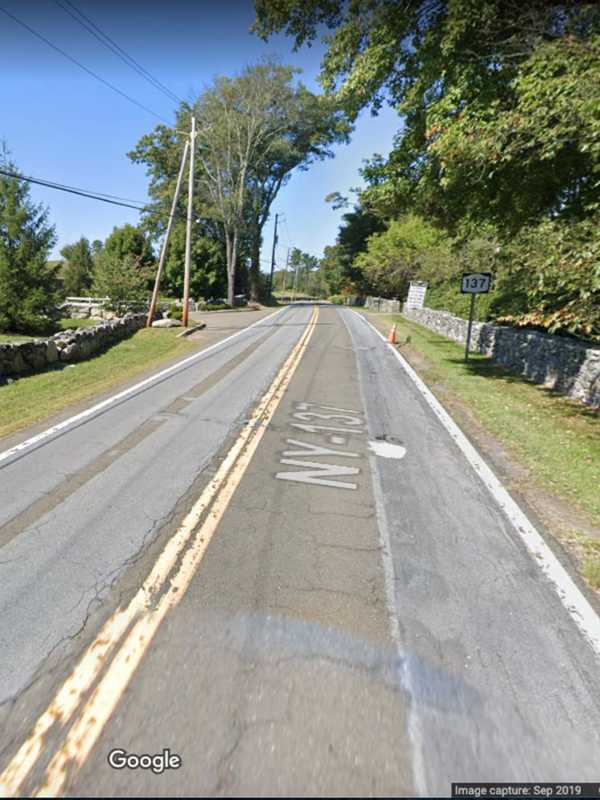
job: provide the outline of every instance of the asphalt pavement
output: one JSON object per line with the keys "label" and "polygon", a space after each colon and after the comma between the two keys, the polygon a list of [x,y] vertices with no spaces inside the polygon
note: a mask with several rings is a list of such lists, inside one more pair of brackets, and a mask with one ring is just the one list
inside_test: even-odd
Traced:
{"label": "asphalt pavement", "polygon": [[[392,352],[362,317],[350,309],[297,304],[262,319],[209,349],[102,410],[0,461],[0,785],[9,796],[57,789],[65,796],[448,796],[452,781],[592,781],[600,778],[600,677],[598,657],[515,529]],[[185,527],[191,508],[208,492],[214,497],[188,531],[204,530],[214,516],[214,533],[199,536],[193,567],[188,567],[183,543],[164,577],[108,647],[112,627],[164,552]],[[178,758],[165,770],[110,766],[110,753],[159,754],[167,749]],[[152,632],[121,656],[138,619]],[[79,705],[52,705],[65,685]],[[180,593],[160,619],[154,613],[172,590]],[[102,652],[88,681],[85,655]],[[238,444],[243,462],[228,461]]]}

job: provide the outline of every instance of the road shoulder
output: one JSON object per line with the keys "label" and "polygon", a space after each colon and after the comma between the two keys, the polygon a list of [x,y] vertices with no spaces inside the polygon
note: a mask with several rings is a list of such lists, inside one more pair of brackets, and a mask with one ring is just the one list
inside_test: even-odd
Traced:
{"label": "road shoulder", "polygon": [[[210,312],[197,316],[202,318],[198,320],[206,323],[206,328],[180,340],[181,348],[176,355],[157,359],[147,366],[142,366],[124,379],[118,375],[114,375],[114,380],[100,392],[93,392],[81,399],[74,402],[66,402],[60,410],[39,418],[33,422],[25,422],[19,428],[4,436],[0,436],[0,451],[8,450],[24,440],[32,437],[82,412],[96,404],[101,403],[115,394],[125,391],[138,383],[148,379],[159,371],[170,368],[191,355],[198,353],[261,320],[273,313],[275,309],[265,308],[259,311],[240,314],[231,314],[231,319],[224,320],[222,315],[211,316]],[[0,387],[0,403],[3,389],[9,387]],[[27,381],[30,376],[25,376],[22,380]],[[17,381],[11,388],[19,386]],[[79,362],[84,365],[89,362]]]}
{"label": "road shoulder", "polygon": [[[600,614],[600,586],[592,585],[584,576],[585,569],[591,560],[600,559],[600,527],[591,516],[540,483],[531,469],[521,462],[509,446],[483,424],[474,407],[459,396],[442,380],[430,381],[427,376],[433,364],[410,342],[400,342],[396,348],[421,378],[467,436],[544,537],[554,553],[577,583],[596,610]],[[390,328],[390,315],[358,311],[366,318],[383,334],[387,336]]]}

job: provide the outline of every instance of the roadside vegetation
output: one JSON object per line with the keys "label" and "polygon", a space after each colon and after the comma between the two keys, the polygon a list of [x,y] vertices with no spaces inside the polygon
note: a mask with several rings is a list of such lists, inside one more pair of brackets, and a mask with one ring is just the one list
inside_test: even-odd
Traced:
{"label": "roadside vegetation", "polygon": [[177,338],[178,329],[150,329],[141,329],[130,338],[116,344],[108,350],[88,360],[70,365],[59,365],[41,372],[21,377],[0,388],[0,438],[62,410],[71,404],[93,397],[140,373],[153,368],[166,359],[181,357],[194,350],[196,346],[186,338]]}
{"label": "roadside vegetation", "polygon": [[366,107],[375,113],[385,102],[399,111],[398,132],[387,158],[375,154],[360,172],[366,184],[352,200],[333,191],[329,198],[337,208],[347,208],[336,242],[326,249],[323,263],[331,293],[405,298],[409,280],[418,279],[429,282],[426,305],[465,315],[466,301],[457,290],[461,271],[493,271],[496,290],[478,306],[478,317],[594,340],[600,340],[600,8],[593,2],[549,3],[540,0],[524,3],[489,0],[478,3],[398,3],[394,0],[340,4],[294,0],[259,0],[256,28],[263,37],[284,31],[300,46],[323,37],[326,49],[320,79],[326,95],[334,97],[352,122]]}

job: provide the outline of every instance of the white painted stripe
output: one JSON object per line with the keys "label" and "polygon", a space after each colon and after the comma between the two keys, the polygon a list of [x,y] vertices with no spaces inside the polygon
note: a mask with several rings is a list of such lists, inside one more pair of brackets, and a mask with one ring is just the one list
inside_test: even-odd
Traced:
{"label": "white painted stripe", "polygon": [[362,315],[354,312],[369,326],[393,353],[404,370],[465,457],[511,523],[540,568],[551,583],[566,609],[596,654],[600,657],[600,618],[596,612],[556,557],[542,536],[530,521],[465,435],[422,380],[395,347],[388,343],[384,335]]}
{"label": "white painted stripe", "polygon": [[127,397],[158,380],[197,360],[200,360],[211,352],[245,333],[251,329],[261,324],[286,310],[285,307],[272,313],[226,338],[195,354],[186,358],[130,387],[51,427],[7,450],[0,453],[0,462],[5,460],[49,438],[58,432],[65,429],[94,415],[98,412]]}

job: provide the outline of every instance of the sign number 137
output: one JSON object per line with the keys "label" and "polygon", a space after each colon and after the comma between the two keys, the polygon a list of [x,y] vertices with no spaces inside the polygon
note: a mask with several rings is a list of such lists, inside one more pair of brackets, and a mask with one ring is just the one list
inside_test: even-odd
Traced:
{"label": "sign number 137", "polygon": [[469,293],[473,294],[482,293],[486,293],[490,292],[492,273],[463,273],[461,281],[461,293]]}

